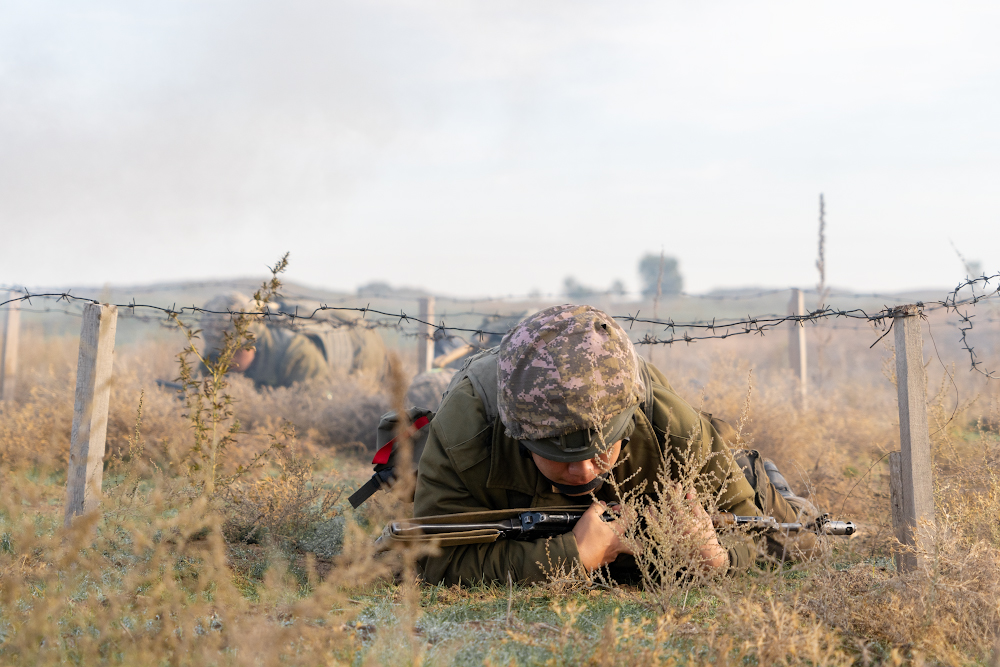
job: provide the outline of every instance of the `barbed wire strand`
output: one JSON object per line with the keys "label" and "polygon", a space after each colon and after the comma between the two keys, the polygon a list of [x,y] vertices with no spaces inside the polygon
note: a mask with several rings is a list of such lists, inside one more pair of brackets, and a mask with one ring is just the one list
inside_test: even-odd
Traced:
{"label": "barbed wire strand", "polygon": [[[315,321],[332,328],[351,327],[396,329],[406,336],[426,336],[438,332],[445,334],[455,332],[473,335],[482,338],[505,335],[507,331],[492,331],[483,327],[461,327],[427,321],[408,314],[402,310],[397,313],[366,306],[334,306],[324,303],[301,314],[297,305],[293,313],[266,304],[260,311],[238,310],[210,310],[196,306],[168,307],[132,301],[114,305],[134,319],[163,322],[162,318],[136,313],[137,310],[158,312],[165,316],[251,316],[267,321],[294,325],[301,321]],[[748,335],[763,335],[786,323],[817,323],[831,319],[860,320],[883,330],[882,337],[887,335],[898,308],[886,305],[879,310],[871,313],[861,308],[839,309],[829,306],[801,315],[765,315],[682,322],[666,319],[640,317],[640,313],[613,316],[631,331],[637,323],[671,333],[669,337],[660,337],[649,331],[635,342],[640,345],[669,345]],[[1000,273],[965,279],[942,299],[917,303],[924,313],[941,310],[958,316],[959,347],[969,355],[971,369],[990,379],[1000,378],[997,372],[985,369],[969,339],[975,315],[969,310],[981,301],[1000,297]],[[33,305],[32,299],[51,300],[68,304],[100,304],[97,299],[74,295],[70,291],[37,293],[21,288],[22,295],[0,302],[0,308],[18,301]],[[404,324],[421,325],[432,332],[406,333],[402,328]],[[336,318],[336,313],[352,313],[360,316],[360,320],[347,320]],[[463,311],[462,315],[483,315],[486,319],[503,315]],[[969,296],[960,296],[968,288]],[[335,319],[321,316],[328,313]],[[998,286],[989,288],[995,280]]]}

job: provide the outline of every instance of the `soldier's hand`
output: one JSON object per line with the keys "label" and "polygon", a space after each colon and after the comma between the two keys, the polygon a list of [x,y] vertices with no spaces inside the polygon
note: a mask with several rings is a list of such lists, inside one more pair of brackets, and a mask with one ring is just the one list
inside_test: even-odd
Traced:
{"label": "soldier's hand", "polygon": [[588,572],[612,562],[622,553],[632,553],[622,541],[621,536],[626,526],[622,519],[610,522],[605,522],[602,517],[608,507],[602,502],[596,502],[587,510],[574,527],[572,532],[576,537],[581,563]]}
{"label": "soldier's hand", "polygon": [[[706,569],[725,568],[729,563],[728,552],[721,546],[711,518],[698,500],[694,489],[690,489],[684,494],[684,498],[677,510],[677,514],[674,518],[681,533],[690,538],[697,547],[700,557],[702,566]],[[675,486],[675,490],[680,496],[681,488],[679,484]]]}

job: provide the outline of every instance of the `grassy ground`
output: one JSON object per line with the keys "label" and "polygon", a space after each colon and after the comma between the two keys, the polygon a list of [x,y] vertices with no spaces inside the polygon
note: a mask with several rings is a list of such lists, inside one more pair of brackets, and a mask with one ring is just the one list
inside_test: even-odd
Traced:
{"label": "grassy ground", "polygon": [[[894,572],[884,453],[898,446],[890,347],[865,353],[871,337],[864,332],[839,335],[822,350],[824,367],[804,411],[795,405],[779,339],[737,341],[654,352],[653,359],[692,403],[743,426],[743,438],[780,463],[795,487],[828,511],[860,522],[860,536],[836,542],[823,557],[801,564],[764,565],[749,574],[717,580],[667,582],[651,590],[601,584],[581,578],[557,578],[543,586],[440,587],[420,585],[413,578],[413,553],[374,558],[370,542],[386,520],[406,513],[406,507],[384,496],[354,512],[344,498],[371,473],[363,455],[378,415],[392,403],[390,392],[363,378],[341,378],[328,385],[260,394],[236,377],[230,389],[242,431],[225,459],[230,473],[278,441],[263,465],[206,499],[189,467],[190,425],[175,394],[156,388],[154,379],[176,377],[173,343],[148,343],[119,349],[110,418],[103,515],[65,530],[61,527],[74,380],[75,340],[36,337],[23,344],[19,393],[0,415],[0,664],[704,664],[874,664],[878,663],[989,664],[1000,625],[1000,499],[997,391],[994,386],[947,374],[951,359],[932,366],[929,396],[939,528],[922,571],[903,576]],[[137,438],[136,417],[140,394],[144,404]]]}

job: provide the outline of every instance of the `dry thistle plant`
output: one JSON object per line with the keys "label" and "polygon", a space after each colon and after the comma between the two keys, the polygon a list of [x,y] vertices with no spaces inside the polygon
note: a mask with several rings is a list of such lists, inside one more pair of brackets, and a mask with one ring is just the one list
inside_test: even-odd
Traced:
{"label": "dry thistle plant", "polygon": [[[220,480],[220,458],[228,447],[235,443],[235,438],[241,428],[238,420],[233,419],[232,398],[228,392],[227,374],[233,364],[236,352],[252,349],[254,341],[252,324],[262,316],[239,312],[230,314],[231,326],[223,329],[223,346],[213,354],[211,350],[199,351],[196,342],[201,331],[184,322],[175,312],[170,315],[174,323],[186,336],[189,345],[178,355],[180,370],[179,379],[184,388],[184,398],[194,437],[194,443],[187,459],[192,482],[199,486],[203,494],[210,497],[215,493],[217,484],[230,484],[265,459],[268,450],[263,451],[247,466],[240,465],[232,476]],[[270,269],[272,276],[253,296],[255,312],[262,312],[281,287],[278,276],[288,267],[287,253]],[[204,370],[203,377],[199,378],[198,367]]]}
{"label": "dry thistle plant", "polygon": [[226,518],[224,530],[227,541],[234,543],[261,543],[268,539],[286,545],[293,545],[300,540],[316,525],[333,519],[337,514],[336,505],[343,491],[335,488],[325,492],[321,487],[313,485],[313,461],[297,453],[294,427],[286,423],[280,435],[270,435],[271,442],[266,451],[275,473],[246,480],[245,470],[239,470],[221,483],[217,492],[223,502],[223,512]]}

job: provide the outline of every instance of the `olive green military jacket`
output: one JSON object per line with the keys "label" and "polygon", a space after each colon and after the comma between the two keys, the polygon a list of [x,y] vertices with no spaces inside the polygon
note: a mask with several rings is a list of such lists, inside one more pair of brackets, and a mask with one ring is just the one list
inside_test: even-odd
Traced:
{"label": "olive green military jacket", "polygon": [[[539,472],[531,458],[522,456],[518,442],[506,436],[501,421],[487,422],[486,410],[467,377],[448,393],[431,423],[427,443],[420,458],[414,500],[414,517],[419,517],[475,511],[591,504],[590,496],[570,498],[557,493]],[[612,473],[623,493],[640,488],[643,494],[652,494],[662,465],[670,466],[669,478],[678,479],[683,461],[702,461],[699,478],[707,480],[709,488],[698,489],[700,497],[707,493],[718,498],[718,509],[739,514],[761,516],[753,502],[754,492],[707,415],[697,412],[674,392],[661,372],[648,364],[653,381],[652,424],[641,409],[634,412],[635,428]],[[461,582],[507,581],[508,572],[516,582],[544,581],[546,571],[561,565],[568,566],[580,558],[575,536],[571,532],[559,536],[535,541],[500,540],[496,542],[442,548],[440,555],[427,557],[421,561],[425,581],[450,585]],[[737,541],[727,545],[731,569],[745,569],[752,564],[755,554],[752,543]],[[595,494],[599,500],[615,501],[613,485],[607,483]]]}
{"label": "olive green military jacket", "polygon": [[298,382],[329,378],[329,367],[323,352],[307,335],[284,329],[269,327],[261,327],[255,330],[255,356],[245,375],[253,381],[255,386],[286,387]]}

